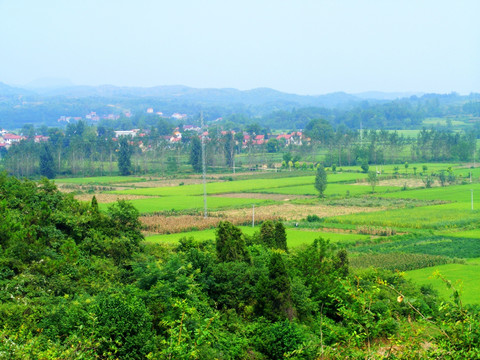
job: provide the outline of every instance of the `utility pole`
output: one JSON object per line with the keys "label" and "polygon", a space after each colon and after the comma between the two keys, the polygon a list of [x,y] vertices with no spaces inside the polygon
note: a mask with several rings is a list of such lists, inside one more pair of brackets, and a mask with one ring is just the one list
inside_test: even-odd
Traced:
{"label": "utility pole", "polygon": [[206,170],[205,149],[205,138],[204,133],[203,110],[200,115],[201,125],[201,140],[202,162],[202,174],[203,182],[204,204],[204,218],[207,218],[207,200],[206,179]]}
{"label": "utility pole", "polygon": [[471,208],[472,212],[474,210],[473,197],[473,189],[469,189],[471,190]]}
{"label": "utility pole", "polygon": [[255,206],[253,203],[252,208],[252,227],[256,226],[255,225]]}

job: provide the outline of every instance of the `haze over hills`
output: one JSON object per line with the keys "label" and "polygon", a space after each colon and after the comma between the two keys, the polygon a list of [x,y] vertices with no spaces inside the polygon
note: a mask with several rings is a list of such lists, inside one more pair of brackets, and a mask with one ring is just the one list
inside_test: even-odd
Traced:
{"label": "haze over hills", "polygon": [[390,100],[408,97],[415,95],[420,96],[424,94],[420,92],[382,92],[372,91],[353,94],[348,94],[344,92],[337,92],[319,95],[300,95],[278,91],[270,88],[257,88],[249,90],[240,90],[232,88],[195,88],[182,85],[169,85],[149,87],[129,87],[109,85],[90,86],[86,85],[74,85],[69,79],[44,78],[35,80],[23,86],[14,87],[0,82],[0,96],[11,95],[37,95],[45,97],[52,97],[56,96],[72,98],[94,97],[117,98],[148,97],[158,97],[164,100],[173,100],[198,101],[208,103],[217,103],[221,104],[238,103],[253,105],[271,102],[290,102],[302,106],[311,106],[334,107],[363,100]]}
{"label": "haze over hills", "polygon": [[[230,88],[196,88],[180,85],[175,85],[148,87],[125,87],[109,85],[93,86],[63,86],[71,83],[64,79],[47,79],[31,83],[29,88],[11,86],[0,82],[0,127],[18,128],[27,123],[58,126],[58,119],[70,117],[86,119],[86,115],[94,112],[100,117],[113,117],[128,113],[138,116],[145,116],[148,109],[152,109],[152,113],[162,112],[167,118],[176,113],[186,114],[190,118],[198,118],[198,114],[203,111],[206,122],[234,115],[241,115],[251,119],[259,119],[276,112],[289,112],[310,108],[308,116],[322,117],[332,122],[358,124],[360,115],[366,119],[375,118],[386,127],[390,120],[382,120],[386,111],[389,115],[385,118],[392,118],[395,122],[406,119],[406,126],[410,126],[412,118],[423,117],[426,113],[413,115],[421,102],[431,116],[438,116],[440,112],[431,110],[440,106],[460,106],[469,101],[478,101],[479,94],[464,96],[455,93],[441,94],[367,92],[356,94],[350,94],[339,92],[321,95],[302,95],[287,93],[268,88],[259,88],[248,90],[241,90]],[[288,125],[285,114],[276,114],[271,120],[271,126],[280,121]],[[382,109],[377,106],[386,106],[392,109]],[[343,115],[349,111],[348,120]],[[304,120],[296,126],[302,126]]]}

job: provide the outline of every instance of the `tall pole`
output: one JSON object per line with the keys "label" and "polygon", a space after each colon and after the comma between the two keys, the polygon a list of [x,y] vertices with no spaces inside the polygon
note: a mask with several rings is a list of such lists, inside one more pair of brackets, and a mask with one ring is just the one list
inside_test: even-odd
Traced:
{"label": "tall pole", "polygon": [[252,210],[252,227],[256,226],[255,225],[255,206],[253,203]]}
{"label": "tall pole", "polygon": [[201,139],[202,161],[202,174],[203,182],[204,212],[204,218],[207,218],[207,200],[206,179],[206,170],[205,149],[205,138],[204,133],[203,110],[200,115],[201,121]]}
{"label": "tall pole", "polygon": [[471,210],[474,210],[473,199],[473,189],[471,189]]}

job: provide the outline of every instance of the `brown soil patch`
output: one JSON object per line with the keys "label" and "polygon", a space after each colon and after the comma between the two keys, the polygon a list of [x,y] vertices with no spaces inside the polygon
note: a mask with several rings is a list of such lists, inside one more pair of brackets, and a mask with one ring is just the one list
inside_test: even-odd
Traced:
{"label": "brown soil patch", "polygon": [[179,186],[181,182],[185,185],[198,184],[202,184],[202,179],[192,178],[187,179],[172,179],[152,180],[139,182],[125,183],[122,182],[120,186],[124,186],[142,188],[156,188],[154,187]]}
{"label": "brown soil patch", "polygon": [[112,203],[117,201],[118,200],[134,200],[139,199],[150,198],[149,196],[133,195],[126,195],[110,194],[106,194],[99,193],[95,194],[88,194],[76,195],[75,198],[76,199],[80,201],[91,201],[93,196],[95,196],[98,202],[101,203]]}
{"label": "brown soil patch", "polygon": [[[191,215],[169,216],[162,215],[142,216],[140,220],[144,226],[144,231],[148,234],[159,233],[161,234],[183,232],[193,230],[201,230],[216,227],[220,221],[225,220],[229,221],[236,225],[244,225],[251,224],[252,218],[252,208],[246,209],[233,209],[211,213],[207,219],[199,215]],[[300,205],[288,203],[278,205],[272,205],[255,207],[255,222],[262,222],[268,220],[299,220],[314,214],[320,217],[326,217],[350,214],[361,212],[370,212],[383,210],[386,208],[358,207],[352,206],[348,207],[320,205]]]}
{"label": "brown soil patch", "polygon": [[[386,180],[383,180],[379,181],[377,185],[380,186],[393,186],[402,187],[405,185],[409,188],[414,188],[425,187],[425,186],[424,182],[420,179],[390,179]],[[356,185],[369,186],[370,185],[367,180],[362,182],[357,182],[352,184],[352,185]],[[440,184],[437,180],[432,183],[432,187],[440,186]]]}
{"label": "brown soil patch", "polygon": [[288,201],[294,199],[307,199],[314,198],[314,196],[298,195],[273,194],[259,193],[223,193],[225,194],[211,195],[212,196],[220,197],[235,198],[244,198],[259,199],[263,199],[281,201]]}
{"label": "brown soil patch", "polygon": [[[288,203],[277,205],[260,206],[255,208],[255,217],[267,216],[287,220],[299,220],[311,215],[316,215],[323,218],[362,212],[370,212],[383,210],[386,208],[380,207],[379,208],[350,206],[346,207],[342,206],[314,205],[303,205]],[[252,213],[252,209],[234,209],[218,212],[219,213],[226,217],[234,216],[247,218],[251,219]]]}
{"label": "brown soil patch", "polygon": [[[403,187],[406,183],[406,186],[410,188],[414,188],[425,187],[425,186],[424,182],[420,179],[391,179],[389,180],[384,180],[380,181],[378,185],[383,186],[394,186]],[[433,187],[440,186],[440,184],[438,181],[434,181],[431,186]]]}

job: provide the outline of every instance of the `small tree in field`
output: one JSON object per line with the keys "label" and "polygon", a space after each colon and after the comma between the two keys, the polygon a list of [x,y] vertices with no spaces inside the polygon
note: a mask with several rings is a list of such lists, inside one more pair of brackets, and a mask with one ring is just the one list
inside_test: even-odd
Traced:
{"label": "small tree in field", "polygon": [[317,169],[317,171],[315,179],[315,187],[319,193],[319,197],[324,197],[324,193],[326,189],[327,185],[327,174],[323,165],[319,165]]}
{"label": "small tree in field", "polygon": [[132,168],[131,161],[132,148],[129,143],[129,142],[125,136],[121,137],[119,141],[118,164],[119,171],[122,176],[126,176],[131,174],[131,166]]}
{"label": "small tree in field", "polygon": [[375,171],[369,171],[368,174],[368,183],[369,181],[371,188],[372,186],[372,193],[374,193],[375,187],[378,183],[378,177]]}

